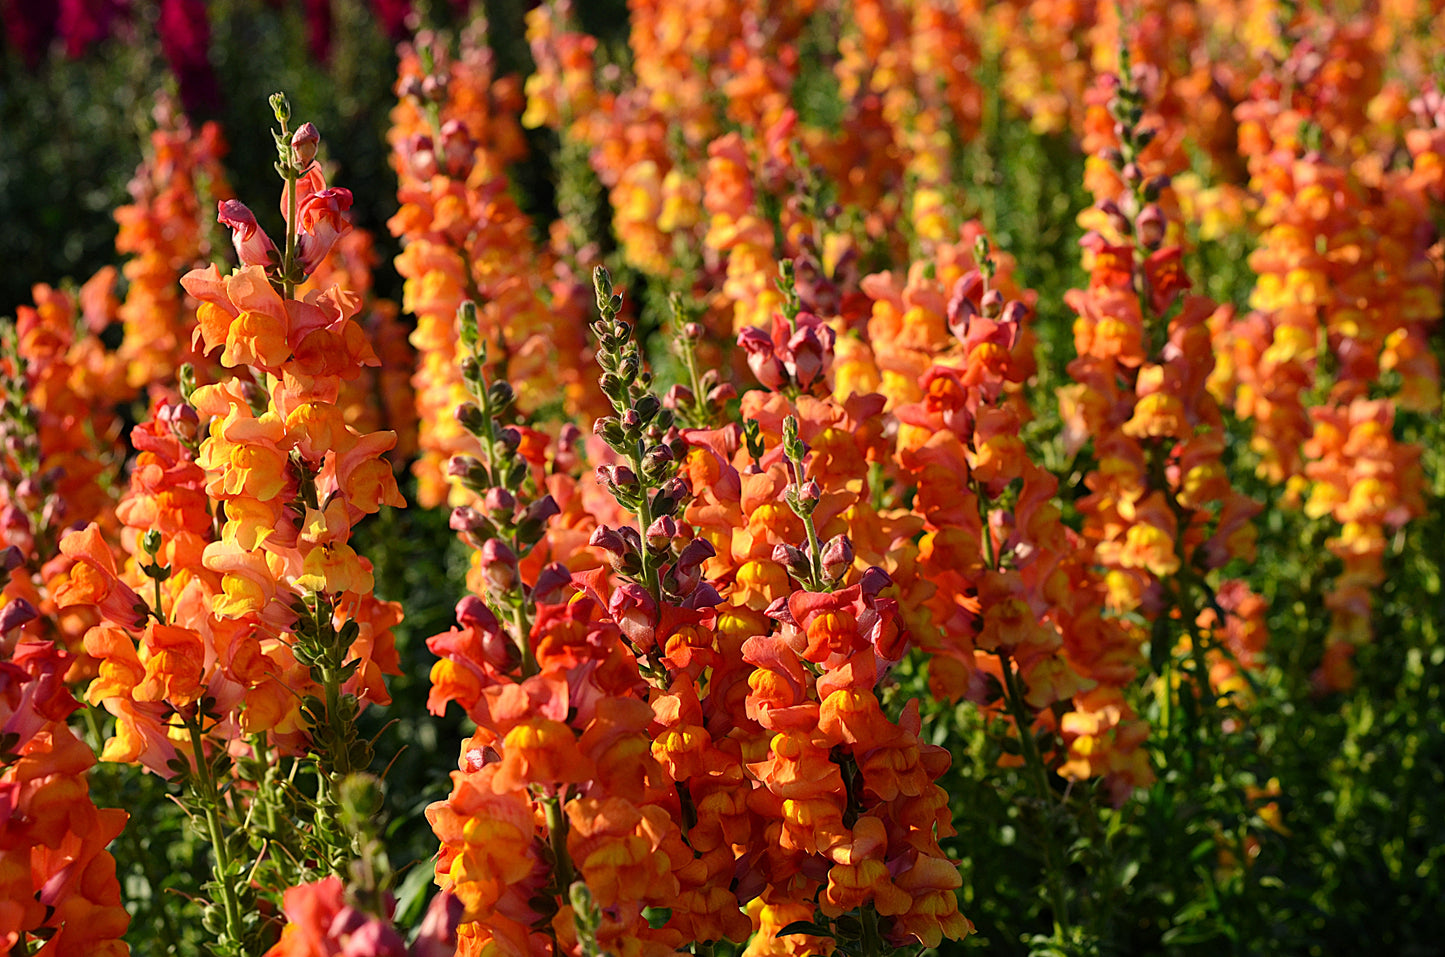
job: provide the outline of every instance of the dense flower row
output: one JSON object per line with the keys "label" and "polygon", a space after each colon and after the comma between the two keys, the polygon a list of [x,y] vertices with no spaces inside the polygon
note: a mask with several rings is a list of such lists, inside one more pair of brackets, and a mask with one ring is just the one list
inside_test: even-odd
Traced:
{"label": "dense flower row", "polygon": [[[1344,21],[1270,2],[1224,3],[1213,20],[1178,0],[1125,7],[1054,4],[632,2],[629,61],[614,64],[559,0],[527,14],[532,77],[499,76],[481,24],[454,40],[423,30],[402,52],[392,133],[402,307],[372,296],[373,242],[349,225],[350,192],[327,185],[316,131],[275,101],[285,234],[277,242],[225,187],[220,134],[164,110],[119,222],[124,264],[73,290],[39,286],[4,334],[0,514],[6,569],[0,632],[0,948],[47,937],[46,953],[121,953],[125,919],[108,843],[126,815],[92,805],[84,776],[94,757],[144,766],[174,785],[213,848],[207,927],[219,953],[402,954],[383,862],[347,790],[372,759],[354,724],[362,706],[388,704],[402,604],[377,599],[373,565],[352,544],[360,522],[403,501],[393,465],[412,457],[418,503],[441,508],[474,555],[454,627],[432,637],[431,712],[457,705],[474,724],[445,798],[429,807],[441,893],[410,953],[659,955],[734,940],[748,956],[935,946],[966,935],[943,748],[931,743],[930,702],[900,700],[897,668],[921,666],[934,701],[973,707],[1048,810],[1066,785],[1121,806],[1171,768],[1184,721],[1227,735],[1249,720],[1249,687],[1269,656],[1245,466],[1271,500],[1328,525],[1330,634],[1311,662],[1320,692],[1348,689],[1391,541],[1426,509],[1422,449],[1402,438],[1407,416],[1438,413],[1439,215],[1445,196],[1445,101],[1434,87],[1404,96],[1428,65],[1412,8]],[[1086,157],[1082,287],[1045,303],[973,220],[963,159],[984,123],[983,63],[1037,129],[1078,131]],[[1248,242],[1255,281],[1243,314],[1191,291],[1191,245],[1231,237]],[[522,212],[510,177],[536,127],[556,131],[557,217],[547,231]],[[1057,392],[1038,389],[1038,317],[1071,322],[1074,355]],[[664,383],[640,328],[670,334],[679,380]],[[78,706],[68,684],[110,732],[86,742],[66,722]],[[620,281],[588,270],[615,238]],[[209,248],[213,204],[234,248]]]}

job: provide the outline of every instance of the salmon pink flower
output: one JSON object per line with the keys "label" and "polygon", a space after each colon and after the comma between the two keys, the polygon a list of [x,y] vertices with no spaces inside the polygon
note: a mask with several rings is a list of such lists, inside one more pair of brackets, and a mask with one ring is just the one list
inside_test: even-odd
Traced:
{"label": "salmon pink flower", "polygon": [[217,220],[231,230],[233,243],[242,266],[256,266],[271,268],[280,265],[280,256],[274,243],[259,225],[252,211],[238,200],[219,200]]}

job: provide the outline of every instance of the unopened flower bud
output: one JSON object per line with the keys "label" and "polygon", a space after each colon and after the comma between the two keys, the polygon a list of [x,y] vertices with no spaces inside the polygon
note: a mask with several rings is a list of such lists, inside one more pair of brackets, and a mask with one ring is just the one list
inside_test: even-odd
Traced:
{"label": "unopened flower bud", "polygon": [[692,390],[683,384],[673,384],[665,395],[662,401],[665,408],[674,409],[693,404],[696,397]]}
{"label": "unopened flower bud", "polygon": [[481,435],[485,433],[486,425],[486,420],[482,411],[475,403],[467,402],[458,407],[454,413],[455,420],[465,429],[473,435]]}
{"label": "unopened flower bud", "polygon": [[317,153],[320,139],[319,132],[312,122],[306,122],[294,132],[290,144],[294,163],[299,169],[306,170],[314,160]]}
{"label": "unopened flower bud", "polygon": [[836,581],[842,578],[853,564],[854,556],[854,549],[848,536],[840,534],[833,538],[824,546],[821,557],[824,572],[830,580]]}
{"label": "unopened flower bud", "polygon": [[710,408],[718,408],[738,395],[736,389],[731,383],[723,383],[708,390],[705,401]]}
{"label": "unopened flower bud", "polygon": [[511,518],[515,510],[516,504],[515,496],[505,488],[495,487],[488,489],[483,499],[483,510],[495,521],[502,522]]}
{"label": "unopened flower bud", "polygon": [[0,612],[0,635],[8,634],[39,617],[39,613],[35,606],[23,597],[16,597],[9,601]]}
{"label": "unopened flower bud", "polygon": [[436,103],[440,103],[446,99],[448,83],[448,79],[445,75],[433,74],[424,78],[421,85],[421,94],[426,100]]}
{"label": "unopened flower bud", "polygon": [[487,472],[482,462],[475,457],[466,455],[456,455],[449,460],[447,470],[448,476],[459,480],[464,484],[475,487],[480,486],[487,481]]}
{"label": "unopened flower bud", "polygon": [[541,604],[560,604],[566,600],[566,589],[572,582],[572,575],[565,565],[555,562],[542,567],[532,591],[532,601]]}
{"label": "unopened flower bud", "polygon": [[523,513],[522,524],[534,526],[538,529],[554,516],[560,513],[560,508],[551,494],[547,494],[532,502]]}
{"label": "unopened flower bud", "polygon": [[39,507],[44,497],[40,484],[34,477],[25,477],[15,487],[14,495],[17,501],[25,507],[32,510]]}
{"label": "unopened flower bud", "polygon": [[797,577],[804,577],[811,573],[809,557],[798,547],[784,543],[780,543],[774,546],[770,558],[776,563],[784,566]]}
{"label": "unopened flower bud", "polygon": [[23,551],[16,545],[10,545],[0,550],[0,570],[7,574],[24,564],[25,557]]}
{"label": "unopened flower bud", "polygon": [[150,555],[156,555],[160,550],[163,543],[161,533],[156,529],[149,529],[142,536],[142,547],[145,552]]}
{"label": "unopened flower bud", "polygon": [[664,444],[651,448],[644,457],[642,462],[643,474],[653,480],[662,478],[674,460],[674,456],[670,447]]}
{"label": "unopened flower bud", "polygon": [[499,445],[509,453],[516,452],[521,445],[522,437],[521,431],[511,425],[503,428],[498,432],[497,439]]}
{"label": "unopened flower bud", "polygon": [[628,545],[618,530],[605,525],[599,525],[593,531],[588,542],[589,546],[600,549],[612,556],[620,558],[627,553]]}
{"label": "unopened flower bud", "polygon": [[892,580],[888,573],[878,566],[870,566],[863,574],[860,581],[862,597],[866,600],[872,600],[884,589],[892,585]]}
{"label": "unopened flower bud", "polygon": [[492,383],[488,390],[488,402],[494,413],[507,410],[512,404],[515,398],[514,388],[508,382],[501,380]]}
{"label": "unopened flower bud", "polygon": [[1157,250],[1165,238],[1166,222],[1163,212],[1157,203],[1149,203],[1140,214],[1137,220],[1138,236],[1142,245],[1149,250]]}
{"label": "unopened flower bud", "polygon": [[486,519],[471,506],[459,506],[453,510],[449,519],[449,527],[455,532],[475,535],[485,530],[488,526]]}
{"label": "unopened flower bud", "polygon": [[1002,292],[997,289],[991,289],[983,295],[981,302],[981,312],[984,317],[990,319],[996,319],[1004,309],[1005,301]]}
{"label": "unopened flower bud", "polygon": [[498,592],[510,591],[518,582],[518,560],[512,549],[499,539],[487,539],[480,551],[479,559],[481,574],[489,589]]}
{"label": "unopened flower bud", "polygon": [[623,465],[604,465],[597,467],[596,472],[599,481],[610,488],[628,489],[637,486],[637,477],[630,467]]}
{"label": "unopened flower bud", "polygon": [[647,528],[645,538],[650,548],[660,551],[668,547],[673,539],[678,533],[678,527],[675,519],[670,516],[662,516],[653,521]]}
{"label": "unopened flower bud", "polygon": [[691,541],[681,551],[672,569],[678,593],[687,594],[692,592],[701,579],[703,563],[716,555],[716,550],[707,540],[698,538]]}

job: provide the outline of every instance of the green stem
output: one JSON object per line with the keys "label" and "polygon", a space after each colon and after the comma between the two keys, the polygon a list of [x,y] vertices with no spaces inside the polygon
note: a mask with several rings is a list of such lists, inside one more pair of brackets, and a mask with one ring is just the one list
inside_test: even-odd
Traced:
{"label": "green stem", "polygon": [[1020,679],[1007,652],[1000,650],[999,655],[1004,681],[1004,692],[1006,704],[1017,726],[1025,763],[1030,769],[1032,780],[1045,815],[1045,832],[1043,842],[1046,872],[1053,911],[1055,939],[1062,945],[1068,938],[1069,921],[1067,899],[1062,878],[1055,856],[1053,828],[1050,813],[1053,797],[1048,778],[1048,773],[1031,731],[1031,722],[1025,707]]}
{"label": "green stem", "polygon": [[873,906],[865,902],[860,909],[860,913],[863,927],[862,934],[863,957],[882,957],[884,952],[883,943],[879,932],[877,914]]}
{"label": "green stem", "polygon": [[512,610],[512,617],[517,643],[522,654],[522,666],[524,679],[537,674],[540,669],[530,643],[530,627],[527,614],[525,599],[521,599],[514,606]]}
{"label": "green stem", "polygon": [[650,496],[652,491],[643,480],[643,442],[639,439],[635,445],[635,450],[629,455],[630,465],[639,482],[639,494],[637,511],[640,543],[639,554],[644,582],[654,600],[660,614],[662,603],[659,570],[651,559],[647,539],[647,531],[653,520],[651,512]]}
{"label": "green stem", "polygon": [[550,844],[553,854],[555,872],[559,889],[564,899],[575,878],[572,864],[567,847],[567,826],[560,795],[554,793],[543,800]]}
{"label": "green stem", "polygon": [[[287,185],[288,209],[286,227],[285,255],[283,261],[283,279],[284,297],[289,300],[295,297],[295,283],[292,279],[297,249],[297,232],[296,227],[297,205],[296,185],[298,178],[295,166],[287,162],[285,176]],[[287,126],[283,121],[282,126],[283,136],[288,132]]]}
{"label": "green stem", "polygon": [[232,858],[223,833],[219,810],[221,800],[219,790],[206,757],[200,721],[196,716],[184,719],[191,739],[201,802],[204,808],[209,838],[213,850],[215,883],[221,902],[225,922],[226,938],[231,941],[240,941],[242,936],[240,906],[231,883]]}

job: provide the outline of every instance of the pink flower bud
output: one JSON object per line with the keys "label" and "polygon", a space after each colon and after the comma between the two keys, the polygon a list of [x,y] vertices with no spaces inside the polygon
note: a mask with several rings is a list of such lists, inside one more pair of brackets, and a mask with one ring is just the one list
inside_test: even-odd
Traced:
{"label": "pink flower bud", "polygon": [[852,565],[854,558],[854,550],[850,540],[845,534],[839,534],[833,538],[824,546],[821,558],[825,574],[832,580],[839,580]]}
{"label": "pink flower bud", "polygon": [[588,542],[589,546],[600,549],[619,558],[627,553],[627,543],[617,530],[605,525],[600,525],[593,530]]}
{"label": "pink flower bud", "polygon": [[411,957],[453,957],[456,951],[456,930],[464,914],[464,906],[460,899],[448,891],[442,891],[434,897],[424,917],[411,948]]}
{"label": "pink flower bud", "polygon": [[774,546],[770,556],[773,561],[788,568],[796,576],[804,576],[810,572],[810,561],[800,548],[786,543],[779,543]]}
{"label": "pink flower bud", "polygon": [[646,539],[650,548],[660,550],[668,547],[673,539],[678,533],[678,527],[676,521],[670,516],[662,516],[652,522],[646,530]]}
{"label": "pink flower bud", "polygon": [[253,213],[242,203],[236,200],[223,200],[218,203],[218,221],[231,230],[233,243],[242,266],[271,266],[280,263],[280,256],[274,243],[260,227]]}
{"label": "pink flower bud", "polygon": [[498,592],[510,591],[518,582],[518,560],[512,549],[499,539],[488,539],[481,549],[479,559],[482,576],[489,589]]}
{"label": "pink flower bud", "polygon": [[884,589],[892,585],[892,580],[888,573],[878,566],[871,566],[863,573],[860,583],[862,596],[866,602],[873,599]]}
{"label": "pink flower bud", "polygon": [[1144,208],[1137,220],[1138,236],[1141,244],[1151,251],[1157,249],[1165,239],[1166,222],[1163,212],[1157,204],[1151,203]]}
{"label": "pink flower bud", "polygon": [[537,578],[532,594],[533,601],[539,604],[560,604],[566,600],[566,588],[571,585],[573,580],[570,571],[562,563],[553,562],[543,567]]}
{"label": "pink flower bud", "polygon": [[295,164],[302,170],[306,169],[314,161],[320,140],[319,132],[312,122],[307,122],[297,129],[294,133],[291,140],[291,147]]}
{"label": "pink flower bud", "polygon": [[995,320],[1003,310],[1005,303],[1004,297],[1001,291],[997,289],[990,289],[981,299],[980,307],[983,317]]}
{"label": "pink flower bud", "polygon": [[39,612],[29,601],[22,597],[16,597],[6,604],[0,611],[0,636],[4,636],[39,617]]}
{"label": "pink flower bud", "polygon": [[739,335],[737,343],[747,354],[747,364],[759,383],[768,389],[777,390],[787,381],[786,371],[781,360],[777,356],[772,338],[760,328],[747,327]]}
{"label": "pink flower bud", "polygon": [[453,531],[475,535],[487,528],[488,524],[484,517],[473,508],[469,506],[459,506],[453,510],[449,520],[449,526]]}
{"label": "pink flower bud", "polygon": [[516,500],[514,495],[505,488],[495,487],[487,490],[483,500],[483,509],[495,520],[502,521],[510,519],[513,515],[516,507]]}

